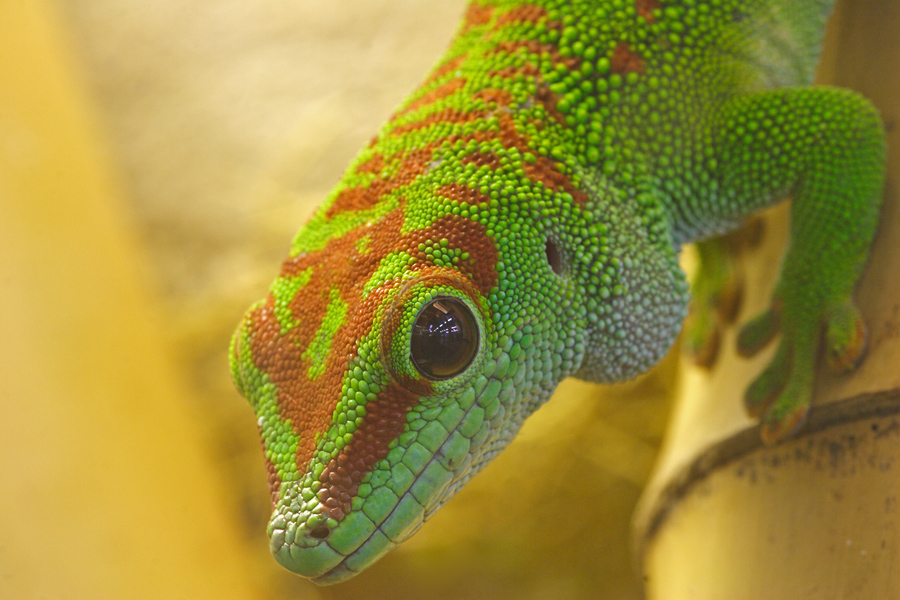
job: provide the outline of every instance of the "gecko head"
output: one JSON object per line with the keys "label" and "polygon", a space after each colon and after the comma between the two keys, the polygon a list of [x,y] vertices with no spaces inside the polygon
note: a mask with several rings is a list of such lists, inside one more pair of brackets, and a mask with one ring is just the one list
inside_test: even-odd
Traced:
{"label": "gecko head", "polygon": [[[625,202],[609,202],[600,222],[588,223],[582,208],[560,193],[552,212],[528,202],[466,204],[470,217],[458,216],[459,206],[428,202],[430,213],[420,214],[402,204],[375,219],[323,211],[300,233],[267,298],[250,309],[234,337],[230,354],[234,381],[257,413],[274,507],[268,527],[271,552],[283,566],[322,585],[343,581],[364,570],[408,537],[513,439],[523,421],[548,398],[561,379],[574,374],[600,382],[632,377],[665,350],[680,321],[684,292],[673,250],[657,251],[640,227],[647,215]],[[552,213],[553,219],[541,219],[539,208]]]}
{"label": "gecko head", "polygon": [[[452,215],[434,220],[429,228],[404,230],[388,216],[370,226],[365,225],[317,250],[300,251],[286,261],[268,297],[249,310],[233,339],[230,355],[234,382],[256,411],[265,454],[273,507],[268,529],[272,553],[283,566],[320,584],[340,582],[362,571],[409,536],[513,438],[522,421],[550,394],[568,360],[572,372],[577,355],[561,341],[569,338],[553,320],[565,313],[564,302],[548,305],[546,315],[531,314],[531,308],[516,304],[497,268],[501,250],[482,225]],[[547,264],[516,276],[529,286],[555,274]],[[517,244],[531,247],[546,264],[543,241],[526,233]]]}
{"label": "gecko head", "polygon": [[[370,292],[370,301],[342,312],[341,324],[328,336],[332,347],[315,361],[287,361],[284,353],[292,351],[277,340],[265,349],[251,350],[257,366],[236,365],[237,381],[256,407],[265,450],[274,507],[268,529],[271,549],[277,560],[290,570],[321,583],[332,583],[352,577],[413,533],[472,468],[471,458],[484,418],[472,386],[484,363],[490,331],[484,299],[468,279],[447,268],[428,268],[400,281],[388,281]],[[264,304],[251,311],[235,339],[234,363],[246,363],[255,339],[265,331]],[[320,366],[333,351],[346,362],[331,375]],[[270,381],[282,370],[290,370],[291,386]],[[352,331],[355,335],[344,341],[341,336]]]}

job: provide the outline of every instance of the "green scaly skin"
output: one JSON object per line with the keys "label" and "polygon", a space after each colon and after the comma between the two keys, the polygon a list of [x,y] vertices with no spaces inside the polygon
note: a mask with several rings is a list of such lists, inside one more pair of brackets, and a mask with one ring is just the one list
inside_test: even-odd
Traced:
{"label": "green scaly skin", "polygon": [[[268,296],[250,309],[234,337],[230,354],[234,380],[257,412],[275,508],[268,528],[273,556],[288,569],[323,584],[345,580],[364,569],[406,538],[511,441],[523,421],[570,375],[602,383],[626,380],[653,366],[674,342],[684,316],[689,290],[676,259],[681,244],[727,231],[749,214],[792,195],[792,240],[770,311],[750,323],[740,335],[740,351],[752,354],[780,332],[777,356],[748,392],[748,407],[763,420],[762,436],[771,442],[791,433],[807,410],[822,332],[833,364],[850,368],[862,354],[865,328],[850,298],[876,227],[883,176],[884,142],[879,116],[866,100],[846,90],[810,87],[830,0],[598,0],[582,2],[475,0],[449,50],[432,73],[352,164],[334,191],[298,235]],[[471,363],[448,378],[429,379],[410,356],[414,325],[435,298],[453,299],[472,315]]]}

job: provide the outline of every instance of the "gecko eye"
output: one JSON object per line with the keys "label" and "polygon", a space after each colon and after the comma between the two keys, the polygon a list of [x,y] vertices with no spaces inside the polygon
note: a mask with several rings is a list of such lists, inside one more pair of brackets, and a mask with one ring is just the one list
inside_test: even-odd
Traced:
{"label": "gecko eye", "polygon": [[433,300],[422,309],[413,326],[410,349],[412,362],[425,377],[432,380],[442,380],[451,378],[465,371],[477,354],[479,343],[478,325],[470,309],[460,300],[450,297],[441,297]]}

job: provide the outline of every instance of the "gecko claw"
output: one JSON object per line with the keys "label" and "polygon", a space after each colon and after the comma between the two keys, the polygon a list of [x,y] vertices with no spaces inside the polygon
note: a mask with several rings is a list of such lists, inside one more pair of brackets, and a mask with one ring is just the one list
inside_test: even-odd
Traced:
{"label": "gecko claw", "polygon": [[826,328],[826,357],[829,368],[833,371],[840,373],[852,371],[859,365],[865,355],[868,339],[867,327],[858,310],[852,302],[847,302],[832,311],[828,318]]}
{"label": "gecko claw", "polygon": [[805,420],[809,410],[809,404],[802,404],[795,408],[789,413],[782,417],[774,417],[772,420],[764,419],[761,425],[760,436],[764,444],[768,445],[772,445],[781,441],[789,437],[798,430]]}
{"label": "gecko claw", "polygon": [[710,311],[705,311],[696,308],[692,305],[684,326],[684,350],[694,364],[703,368],[710,369],[714,364],[719,353],[721,334],[720,327],[714,313]]}
{"label": "gecko claw", "polygon": [[763,373],[758,376],[746,390],[744,401],[746,411],[752,418],[759,418],[766,414],[779,396],[785,390],[791,374],[792,362],[786,346],[781,343],[775,357]]}
{"label": "gecko claw", "polygon": [[684,326],[684,347],[687,354],[696,365],[709,369],[713,366],[718,355],[722,333],[726,326],[735,320],[743,298],[743,274],[734,256],[737,251],[739,233],[734,233],[724,237],[705,240],[697,244],[700,266],[692,283],[692,296],[689,308],[689,314]]}

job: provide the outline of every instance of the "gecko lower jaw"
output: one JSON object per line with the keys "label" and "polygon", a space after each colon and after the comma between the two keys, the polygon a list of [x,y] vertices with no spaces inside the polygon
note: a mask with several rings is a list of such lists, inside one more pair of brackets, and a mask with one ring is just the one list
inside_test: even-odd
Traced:
{"label": "gecko lower jaw", "polygon": [[277,512],[269,522],[270,549],[277,562],[287,569],[322,585],[337,583],[351,578],[371,565],[415,532],[424,522],[425,510],[408,491],[379,524],[373,523],[363,511],[354,511],[347,514],[338,525],[331,528],[321,525],[308,529],[303,523],[297,527],[295,517],[288,512]]}
{"label": "gecko lower jaw", "polygon": [[[451,482],[439,499],[427,508],[421,506],[410,491],[406,492],[381,523],[373,527],[372,532],[354,549],[344,548],[342,552],[337,549],[346,536],[353,537],[352,530],[367,519],[360,513],[352,513],[326,536],[322,537],[317,536],[318,527],[308,531],[302,525],[298,530],[293,528],[285,515],[279,515],[270,520],[270,548],[275,558],[283,567],[320,585],[329,585],[342,582],[352,578],[372,565],[401,543],[410,537],[451,497],[478,471],[486,464],[494,453],[489,453],[474,461],[473,469]],[[344,532],[340,531],[342,525],[350,528]]]}
{"label": "gecko lower jaw", "polygon": [[[330,526],[321,520],[328,508],[314,503],[304,503],[297,488],[288,488],[278,504],[269,523],[270,548],[275,558],[283,567],[320,585],[332,584],[350,579],[372,565],[391,550],[414,534],[425,521],[498,454],[515,434],[524,419],[524,414],[506,411],[511,402],[510,391],[501,393],[501,387],[485,381],[465,411],[457,416],[456,426],[448,429],[443,442],[427,461],[415,467],[415,478],[403,492],[396,492],[390,505],[377,503],[389,495],[378,490],[391,490],[391,486],[383,484],[368,492],[362,508],[355,507]],[[489,400],[494,402],[493,423],[486,418],[483,405]],[[478,419],[466,421],[470,414],[476,415]]]}
{"label": "gecko lower jaw", "polygon": [[[346,581],[356,576],[379,560],[385,555],[411,537],[419,530],[421,526],[443,506],[445,500],[424,511],[423,518],[402,533],[402,537],[393,540],[386,535],[380,525],[376,530],[359,548],[344,558],[337,564],[321,575],[309,579],[319,585],[330,585]],[[472,477],[470,476],[456,480],[450,487],[447,499],[455,494]],[[476,471],[480,469],[481,465],[476,467]]]}
{"label": "gecko lower jaw", "polygon": [[[388,537],[379,527],[357,548],[345,556],[340,553],[329,544],[328,539],[316,539],[310,535],[306,541],[312,545],[289,544],[284,543],[276,549],[272,543],[272,552],[277,561],[285,568],[299,575],[306,577],[320,585],[328,585],[348,580],[360,573],[418,530],[424,521],[421,520],[395,540]],[[280,539],[279,535],[272,539]]]}
{"label": "gecko lower jaw", "polygon": [[[376,538],[375,533],[359,550],[365,549],[361,555],[358,550],[346,557],[337,565],[325,573],[310,580],[319,585],[329,585],[342,582],[353,578],[397,546],[401,542],[393,542],[379,530],[375,532],[380,535]],[[354,564],[357,568],[351,568],[350,564]],[[378,541],[373,542],[373,538]]]}

